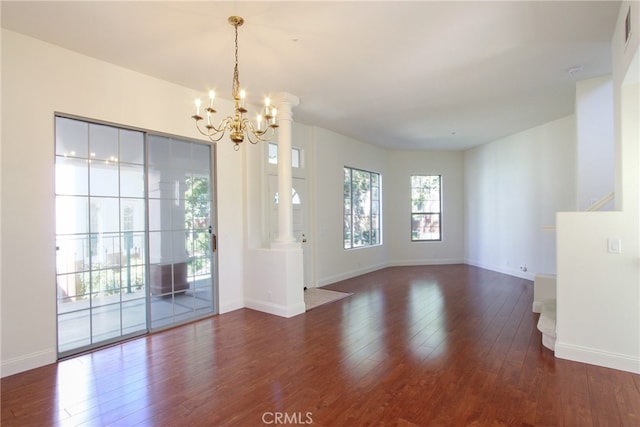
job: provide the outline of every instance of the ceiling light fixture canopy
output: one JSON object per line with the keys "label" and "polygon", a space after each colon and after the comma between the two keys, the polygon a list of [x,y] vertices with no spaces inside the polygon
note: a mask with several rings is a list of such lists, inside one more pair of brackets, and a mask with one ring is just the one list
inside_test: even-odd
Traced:
{"label": "ceiling light fixture canopy", "polygon": [[206,115],[206,125],[203,125],[204,117],[199,114],[202,103],[200,99],[195,100],[196,113],[192,117],[195,121],[196,127],[201,134],[206,136],[213,142],[220,141],[228,130],[230,138],[234,144],[234,150],[239,150],[239,144],[243,142],[246,136],[247,140],[253,144],[269,141],[273,137],[278,126],[277,117],[277,109],[272,106],[269,98],[265,97],[263,112],[257,116],[255,124],[243,115],[248,112],[246,108],[246,92],[240,88],[238,65],[238,27],[243,25],[244,19],[238,16],[230,16],[227,21],[235,28],[235,63],[233,75],[232,92],[235,107],[233,115],[225,117],[217,126],[213,125],[212,117],[215,112],[214,105],[215,93],[212,89],[209,93],[209,106],[205,109]]}

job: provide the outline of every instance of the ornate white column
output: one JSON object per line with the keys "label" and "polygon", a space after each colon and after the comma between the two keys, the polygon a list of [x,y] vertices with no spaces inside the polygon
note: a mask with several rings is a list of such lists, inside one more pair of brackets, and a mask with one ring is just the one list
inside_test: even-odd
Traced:
{"label": "ornate white column", "polygon": [[279,196],[278,209],[278,234],[275,241],[279,246],[292,244],[296,242],[293,232],[292,184],[292,160],[291,156],[292,148],[292,125],[293,119],[292,108],[299,104],[299,98],[289,93],[279,93],[274,100],[274,105],[276,106],[279,126],[278,131],[278,192]]}

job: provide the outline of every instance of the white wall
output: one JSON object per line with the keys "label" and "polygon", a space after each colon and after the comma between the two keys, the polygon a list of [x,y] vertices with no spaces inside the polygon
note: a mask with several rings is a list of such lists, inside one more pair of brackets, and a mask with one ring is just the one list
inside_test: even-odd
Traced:
{"label": "white wall", "polygon": [[[542,227],[555,225],[555,212],[565,210],[575,210],[575,129],[574,116],[569,116],[469,150],[465,154],[465,258],[467,263],[500,272],[530,279],[537,273],[556,273],[554,233]],[[520,270],[526,266],[527,272]]]}
{"label": "white wall", "polygon": [[[389,221],[387,217],[389,211],[388,194],[389,161],[387,151],[321,128],[313,128],[313,133],[315,152],[315,185],[311,188],[315,195],[315,249],[317,256],[316,272],[319,286],[321,286],[381,268],[388,265],[389,255],[387,242],[390,237],[387,233]],[[383,236],[384,245],[372,247],[347,250],[343,249],[343,166],[349,166],[382,174]]]}
{"label": "white wall", "polygon": [[[558,214],[557,341],[555,355],[559,357],[633,372],[640,373],[640,151],[638,145],[640,138],[640,88],[638,76],[640,72],[639,28],[635,28],[628,44],[624,43],[624,19],[630,4],[632,8],[632,23],[637,26],[640,21],[640,4],[636,2],[623,2],[612,41],[613,61],[614,121],[616,162],[616,212],[567,212]],[[618,237],[621,241],[621,253],[608,253],[608,241]]]}
{"label": "white wall", "polygon": [[[595,202],[614,190],[614,142],[613,119],[613,85],[611,76],[606,76],[576,82],[576,100],[575,105],[577,148],[576,152],[577,156],[576,168],[577,174],[577,208],[582,211],[587,209]],[[613,209],[613,203],[609,203],[601,210],[609,210]]]}
{"label": "white wall", "polygon": [[[198,136],[189,117],[193,110],[192,101],[200,93],[59,48],[6,30],[2,30],[2,196],[1,231],[2,235],[1,308],[2,372],[3,376],[56,361],[56,307],[54,197],[54,111],[191,138]],[[243,217],[237,213],[243,210],[243,161],[229,144],[220,143],[217,153],[220,312],[242,307],[243,251]]]}
{"label": "white wall", "polygon": [[[464,262],[464,152],[435,152],[395,151],[388,154],[390,164],[386,189],[387,223],[385,244],[389,245],[390,265],[448,264]],[[434,242],[411,242],[411,202],[410,175],[442,175],[442,241]]]}

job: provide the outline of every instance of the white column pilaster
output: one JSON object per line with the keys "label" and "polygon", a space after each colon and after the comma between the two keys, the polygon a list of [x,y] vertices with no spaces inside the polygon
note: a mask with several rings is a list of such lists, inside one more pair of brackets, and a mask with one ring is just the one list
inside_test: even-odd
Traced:
{"label": "white column pilaster", "polygon": [[277,246],[288,245],[294,245],[296,241],[293,231],[292,184],[292,160],[291,156],[292,146],[292,126],[293,118],[292,109],[299,104],[299,98],[289,93],[280,93],[274,99],[274,104],[277,109],[278,121],[279,125],[278,132],[278,192],[279,196],[278,211],[278,234],[275,242]]}

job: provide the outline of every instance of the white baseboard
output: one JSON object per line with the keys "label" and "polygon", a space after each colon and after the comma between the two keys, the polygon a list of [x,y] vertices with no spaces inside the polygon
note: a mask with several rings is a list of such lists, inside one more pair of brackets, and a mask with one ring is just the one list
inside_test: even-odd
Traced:
{"label": "white baseboard", "polygon": [[412,260],[398,260],[349,271],[344,273],[320,279],[318,281],[315,287],[323,287],[340,281],[345,280],[388,267],[411,266],[434,265],[464,264],[466,262],[462,259],[416,259]]}
{"label": "white baseboard", "polygon": [[344,280],[375,271],[388,267],[389,265],[388,263],[384,263],[354,270],[321,279],[317,281],[316,287],[321,287]]}
{"label": "white baseboard", "polygon": [[505,267],[501,267],[487,264],[474,260],[465,259],[463,263],[473,266],[501,273],[528,280],[533,281],[535,277],[535,274],[530,272],[524,272],[518,269]]}
{"label": "white baseboard", "polygon": [[0,369],[0,376],[5,377],[36,368],[54,363],[57,361],[57,353],[55,349],[47,349],[41,351],[32,353],[2,361]]}
{"label": "white baseboard", "polygon": [[248,308],[266,313],[288,318],[304,313],[306,309],[304,302],[290,306],[286,306],[269,302],[261,301],[253,299],[245,299],[244,307]]}
{"label": "white baseboard", "polygon": [[555,356],[560,358],[620,370],[640,374],[640,357],[632,357],[628,355],[606,352],[595,349],[572,345],[560,342],[556,342],[555,349]]}
{"label": "white baseboard", "polygon": [[388,266],[394,266],[392,267],[403,266],[411,266],[434,265],[442,265],[461,264],[465,263],[464,259],[455,259],[424,259],[402,260],[397,260],[389,262]]}

